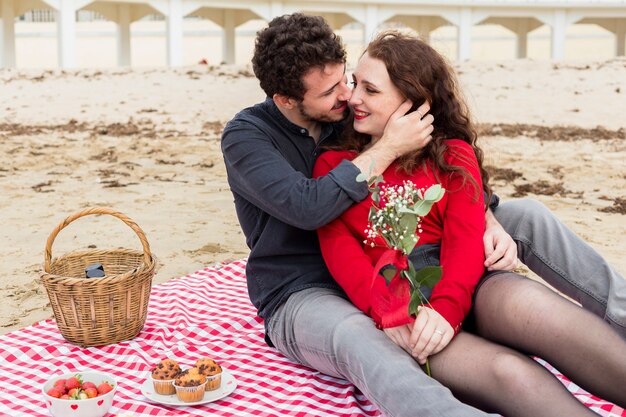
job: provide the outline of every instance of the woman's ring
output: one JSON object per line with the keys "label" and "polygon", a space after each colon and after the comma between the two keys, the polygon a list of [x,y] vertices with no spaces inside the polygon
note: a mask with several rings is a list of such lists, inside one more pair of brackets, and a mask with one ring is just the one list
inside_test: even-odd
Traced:
{"label": "woman's ring", "polygon": [[442,336],[444,335],[444,332],[440,330],[435,330],[435,334],[436,333]]}
{"label": "woman's ring", "polygon": [[416,110],[416,111],[419,115],[420,117],[420,121],[424,116],[421,112],[420,110]]}

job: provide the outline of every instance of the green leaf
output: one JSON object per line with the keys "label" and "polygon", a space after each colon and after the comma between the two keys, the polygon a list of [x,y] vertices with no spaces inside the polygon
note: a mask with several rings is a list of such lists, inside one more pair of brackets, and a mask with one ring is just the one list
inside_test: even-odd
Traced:
{"label": "green leaf", "polygon": [[421,296],[419,290],[415,289],[417,290],[412,291],[410,301],[408,308],[408,311],[409,315],[415,315],[417,314],[417,310],[420,305],[424,304],[424,301]]}
{"label": "green leaf", "polygon": [[359,173],[356,178],[356,181],[359,182],[367,182],[367,178],[366,174],[362,173]]}
{"label": "green leaf", "polygon": [[397,272],[397,268],[393,266],[387,266],[382,269],[381,268],[381,273],[385,279],[386,280],[386,284],[389,285],[391,281],[395,276]]}
{"label": "green leaf", "polygon": [[441,200],[441,199],[445,193],[445,191],[440,184],[435,184],[427,189],[424,194],[424,200],[434,203],[435,203]]}
{"label": "green leaf", "polygon": [[432,207],[433,203],[425,200],[422,200],[417,203],[416,203],[414,207],[414,211],[421,217],[425,217],[430,211]]}
{"label": "green leaf", "polygon": [[372,196],[372,201],[376,204],[378,205],[380,202],[380,197],[378,193],[373,193]]}
{"label": "green leaf", "polygon": [[415,231],[417,226],[417,217],[412,213],[406,213],[401,216],[399,221],[399,225],[402,230],[406,228],[409,232],[409,233],[414,234]]}
{"label": "green leaf", "polygon": [[370,186],[373,185],[375,186],[382,182],[384,182],[383,176],[381,175],[377,175],[379,176],[373,176],[369,178],[368,183]]}
{"label": "green leaf", "polygon": [[374,217],[378,210],[373,206],[371,206],[370,209],[368,217],[369,220],[372,221]]}
{"label": "green leaf", "polygon": [[411,253],[417,243],[418,242],[414,239],[414,235],[409,235],[404,238],[401,243],[402,245],[402,250],[405,255],[407,255]]}
{"label": "green leaf", "polygon": [[424,285],[432,289],[440,280],[442,276],[442,266],[427,266],[423,268],[416,272],[415,277],[416,281],[421,285]]}

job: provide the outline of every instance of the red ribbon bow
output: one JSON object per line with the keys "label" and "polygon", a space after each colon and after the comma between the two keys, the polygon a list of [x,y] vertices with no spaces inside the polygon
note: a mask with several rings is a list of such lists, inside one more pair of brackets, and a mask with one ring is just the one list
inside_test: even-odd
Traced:
{"label": "red ribbon bow", "polygon": [[[376,316],[380,316],[380,325],[384,328],[397,326],[409,323],[414,320],[408,313],[408,305],[410,301],[410,285],[408,281],[399,277],[400,271],[408,269],[408,263],[407,256],[403,254],[400,250],[393,249],[389,249],[384,252],[375,265],[372,280],[371,292],[372,308]],[[393,277],[387,285],[385,278],[380,275],[380,270],[384,267],[389,265],[393,266],[396,270]]]}

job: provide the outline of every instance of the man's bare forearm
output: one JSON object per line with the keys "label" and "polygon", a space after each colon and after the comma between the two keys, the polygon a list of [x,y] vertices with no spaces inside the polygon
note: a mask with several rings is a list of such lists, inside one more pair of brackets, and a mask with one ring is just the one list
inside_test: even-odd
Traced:
{"label": "man's bare forearm", "polygon": [[351,162],[359,168],[361,172],[365,174],[369,177],[377,176],[381,174],[392,164],[395,159],[400,156],[391,150],[382,146],[378,146],[374,145],[366,151],[362,153]]}

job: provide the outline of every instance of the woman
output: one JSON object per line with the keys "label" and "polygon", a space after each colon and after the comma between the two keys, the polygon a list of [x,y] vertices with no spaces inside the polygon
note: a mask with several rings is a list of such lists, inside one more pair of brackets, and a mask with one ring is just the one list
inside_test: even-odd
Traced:
{"label": "woman", "polygon": [[442,279],[433,289],[428,305],[421,307],[415,318],[408,315],[408,284],[397,277],[388,286],[382,276],[372,279],[374,267],[386,247],[365,245],[371,198],[354,206],[341,217],[319,231],[322,252],[330,271],[355,305],[372,317],[390,338],[423,365],[428,357],[432,376],[449,387],[458,398],[479,408],[508,416],[587,416],[595,414],[575,399],[554,376],[527,355],[537,355],[551,363],[578,385],[603,398],[624,407],[626,403],[623,387],[626,382],[626,343],[604,322],[540,284],[504,270],[484,274],[482,240],[484,221],[483,184],[487,184],[488,177],[482,165],[482,152],[476,144],[476,133],[458,89],[453,71],[436,51],[417,38],[395,32],[380,34],[368,47],[353,73],[354,89],[350,103],[354,113],[353,125],[340,147],[326,152],[318,159],[314,172],[316,176],[324,175],[344,159],[352,159],[382,136],[387,120],[405,99],[420,104],[428,99],[435,122],[433,140],[424,150],[401,158],[384,173],[385,184],[398,185],[408,179],[421,188],[440,183],[447,192],[422,221],[419,245],[410,256],[416,267],[440,263],[443,269]]}

